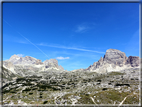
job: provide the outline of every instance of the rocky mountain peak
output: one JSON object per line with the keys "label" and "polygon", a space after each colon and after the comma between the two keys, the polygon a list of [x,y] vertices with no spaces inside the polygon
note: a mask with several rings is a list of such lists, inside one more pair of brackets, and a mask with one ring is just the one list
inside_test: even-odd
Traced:
{"label": "rocky mountain peak", "polygon": [[106,50],[106,53],[109,52],[112,52],[110,53],[115,52],[122,52],[120,50],[114,49],[110,49]]}
{"label": "rocky mountain peak", "polygon": [[21,58],[17,55],[15,53],[14,55],[10,57],[9,61],[18,60]]}
{"label": "rocky mountain peak", "polygon": [[35,58],[29,56],[21,57],[17,55],[12,55],[14,56],[11,56],[9,60],[7,60],[14,64],[24,64],[22,65],[27,64],[34,64],[39,65],[37,64],[42,64],[41,60],[39,60]]}
{"label": "rocky mountain peak", "polygon": [[56,59],[48,59],[50,60],[46,60],[42,63],[47,67],[45,68],[52,68],[50,67],[56,68],[61,70],[65,70],[64,69],[61,65],[59,67],[58,62]]}
{"label": "rocky mountain peak", "polygon": [[124,52],[121,51],[116,49],[108,49],[105,54],[103,58],[101,57],[99,60],[99,61],[93,63],[95,64],[91,65],[86,69],[92,71],[92,70],[96,70],[100,71],[102,68],[102,71],[105,71],[107,69],[109,71],[115,70],[117,66],[118,68],[133,67],[138,67],[140,62],[138,61],[140,61],[139,57],[133,56],[129,56],[128,59]]}
{"label": "rocky mountain peak", "polygon": [[99,61],[99,62],[103,62],[103,58],[101,57]]}
{"label": "rocky mountain peak", "polygon": [[12,55],[8,61],[12,62],[10,63],[16,64],[17,62],[17,61],[21,60],[21,57],[17,55],[14,54],[13,57]]}
{"label": "rocky mountain peak", "polygon": [[50,63],[54,63],[55,64],[59,62],[55,59],[50,59],[49,61]]}
{"label": "rocky mountain peak", "polygon": [[24,59],[25,60],[30,61],[35,60],[37,59],[29,56],[25,56]]}
{"label": "rocky mountain peak", "polygon": [[123,66],[126,62],[127,58],[124,52],[122,52],[116,49],[108,49],[105,54],[104,56],[104,60],[106,63],[113,64],[120,66]]}

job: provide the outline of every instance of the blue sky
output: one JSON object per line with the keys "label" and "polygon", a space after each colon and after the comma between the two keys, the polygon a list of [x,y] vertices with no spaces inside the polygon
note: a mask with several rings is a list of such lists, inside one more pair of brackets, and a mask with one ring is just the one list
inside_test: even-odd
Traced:
{"label": "blue sky", "polygon": [[12,55],[16,54],[23,57],[27,56],[31,56],[44,61],[47,59],[57,59],[59,65],[63,65],[64,69],[71,70],[82,68],[87,68],[87,67],[100,59],[100,57],[103,57],[107,49],[117,49],[125,53],[127,57],[131,55],[132,56],[139,56],[139,3],[3,3],[3,60],[9,59]]}

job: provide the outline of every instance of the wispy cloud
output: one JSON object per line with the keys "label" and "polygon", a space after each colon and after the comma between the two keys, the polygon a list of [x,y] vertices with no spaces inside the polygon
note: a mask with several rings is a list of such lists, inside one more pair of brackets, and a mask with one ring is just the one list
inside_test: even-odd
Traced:
{"label": "wispy cloud", "polygon": [[16,54],[20,57],[23,57],[25,55],[23,54]]}
{"label": "wispy cloud", "polygon": [[95,27],[95,24],[93,23],[83,23],[79,25],[77,25],[75,32],[82,33],[82,32],[86,32],[86,31]]}
{"label": "wispy cloud", "polygon": [[49,45],[41,43],[37,45],[44,46],[57,48],[68,49],[82,51],[92,52],[96,53],[105,54],[105,52],[98,51],[85,49],[81,48],[72,47],[68,47],[59,45]]}
{"label": "wispy cloud", "polygon": [[76,32],[83,32],[87,30],[89,28],[87,26],[81,25],[80,26],[79,25],[75,31]]}
{"label": "wispy cloud", "polygon": [[67,59],[70,59],[70,57],[64,57],[60,56],[60,57],[55,58],[61,60]]}

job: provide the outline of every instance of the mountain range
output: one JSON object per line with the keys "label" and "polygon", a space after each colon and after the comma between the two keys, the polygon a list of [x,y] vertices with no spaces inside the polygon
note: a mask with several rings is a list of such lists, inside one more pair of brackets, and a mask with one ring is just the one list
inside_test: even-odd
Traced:
{"label": "mountain range", "polygon": [[[3,67],[7,69],[13,73],[16,74],[23,76],[27,74],[29,75],[29,74],[37,72],[41,72],[42,71],[47,72],[51,70],[54,71],[65,71],[63,67],[60,65],[58,65],[58,61],[55,59],[46,60],[43,62],[40,60],[29,56],[21,57],[17,55],[12,55],[9,60],[3,61]],[[117,71],[122,70],[128,68],[138,68],[140,64],[140,58],[137,56],[131,56],[127,57],[124,52],[119,51],[121,50],[113,49],[108,49],[105,54],[103,58],[101,57],[99,61],[95,62],[87,68],[86,69],[82,69],[72,70],[75,71],[81,70],[84,71],[91,71],[99,73],[104,73],[113,71]]]}

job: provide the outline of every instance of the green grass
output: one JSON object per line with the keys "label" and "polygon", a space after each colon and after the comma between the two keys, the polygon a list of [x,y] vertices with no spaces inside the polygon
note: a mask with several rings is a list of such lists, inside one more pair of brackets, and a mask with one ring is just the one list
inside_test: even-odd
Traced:
{"label": "green grass", "polygon": [[131,95],[133,96],[128,96],[125,101],[124,104],[139,104],[139,95]]}
{"label": "green grass", "polygon": [[68,99],[69,96],[74,95],[70,93],[69,94],[65,94],[63,97],[64,99]]}
{"label": "green grass", "polygon": [[124,75],[124,73],[118,72],[111,72],[107,75],[113,76],[111,75]]}
{"label": "green grass", "polygon": [[[96,96],[95,99],[94,99],[97,104],[113,104],[114,102],[115,100],[116,102],[116,104],[120,104],[121,101],[127,96],[133,93],[125,92],[120,93],[119,91],[111,89],[108,90],[104,91],[101,91],[101,92],[91,95],[92,97],[95,96]],[[139,100],[138,102],[138,97],[135,98],[135,101],[133,101],[133,97],[131,96],[132,97],[128,97],[128,98],[125,102],[125,104],[132,104],[132,102],[137,102],[138,104]],[[99,100],[99,102],[96,101]]]}
{"label": "green grass", "polygon": [[90,95],[86,94],[81,94],[80,97],[82,98],[78,99],[78,103],[76,104],[94,104],[94,102],[90,99]]}

